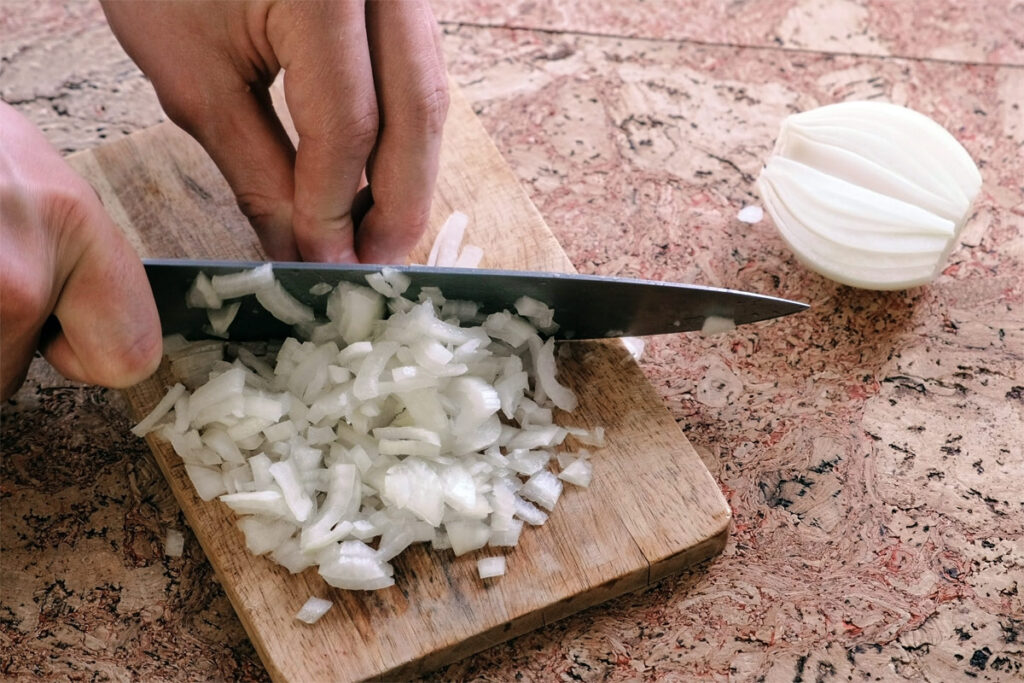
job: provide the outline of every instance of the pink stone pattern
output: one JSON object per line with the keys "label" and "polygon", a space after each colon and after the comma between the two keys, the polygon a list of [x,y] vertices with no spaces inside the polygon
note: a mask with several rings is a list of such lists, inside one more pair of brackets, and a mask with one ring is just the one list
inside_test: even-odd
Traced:
{"label": "pink stone pattern", "polygon": [[[725,491],[735,514],[734,536],[725,553],[707,568],[501,647],[442,672],[437,679],[486,678],[509,661],[539,681],[553,673],[584,677],[754,679],[875,675],[950,681],[970,674],[997,681],[1024,671],[1018,638],[1024,619],[1018,586],[1024,534],[1021,433],[1024,372],[1024,254],[1020,249],[1024,213],[1021,69],[847,56],[742,50],[494,29],[489,35],[449,28],[450,53],[462,56],[455,72],[492,135],[579,269],[588,272],[678,280],[764,292],[809,301],[814,308],[805,314],[708,339],[693,335],[650,339],[643,367]],[[867,293],[837,285],[798,266],[770,223],[741,224],[735,214],[746,203],[758,203],[754,180],[784,115],[830,102],[874,97],[911,106],[944,124],[979,162],[985,183],[969,225],[942,276],[931,286],[898,293]]]}
{"label": "pink stone pattern", "polygon": [[[436,671],[428,680],[767,680],[1020,680],[1024,675],[1024,234],[1024,68],[1020,68],[1021,3],[774,2],[688,3],[683,14],[666,2],[490,4],[450,1],[436,4],[451,72],[579,270],[734,287],[808,301],[809,312],[708,338],[695,334],[650,338],[641,366],[723,489],[736,517],[727,549],[709,564]],[[0,474],[0,673],[13,679],[261,679],[267,677],[142,442],[132,437],[117,393],[60,382],[39,362],[29,383],[3,411]],[[865,98],[903,103],[936,119],[961,141],[981,168],[984,184],[964,233],[935,284],[902,292],[873,293],[840,286],[800,267],[767,218],[752,226],[735,218],[743,205],[760,203],[754,182],[784,116],[830,102]],[[80,149],[160,120],[154,96],[105,30],[96,9],[42,2],[0,6],[0,94],[41,125],[61,149]],[[185,531],[185,556],[166,558],[161,545],[169,527]],[[834,18],[845,13],[866,16],[864,33],[852,34]],[[530,28],[491,28],[518,16],[529,18]],[[791,24],[780,48],[772,36]]]}
{"label": "pink stone pattern", "polygon": [[714,44],[960,61],[1008,65],[1024,65],[1024,3],[1019,0],[929,0],[925,2],[890,0],[750,0],[732,3],[721,0],[635,0],[631,2],[601,2],[581,0],[519,0],[511,2],[496,0],[445,0],[434,4],[439,20],[447,23],[599,35]]}

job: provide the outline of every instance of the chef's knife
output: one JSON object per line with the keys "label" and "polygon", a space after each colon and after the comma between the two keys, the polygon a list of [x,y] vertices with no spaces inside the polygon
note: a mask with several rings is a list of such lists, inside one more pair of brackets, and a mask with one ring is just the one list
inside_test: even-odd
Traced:
{"label": "chef's knife", "polygon": [[[403,296],[416,301],[422,287],[438,287],[446,299],[470,300],[479,304],[481,314],[515,309],[515,301],[525,295],[553,307],[558,330],[552,335],[560,339],[583,339],[664,334],[701,329],[709,315],[732,319],[737,325],[770,319],[805,310],[806,304],[758,294],[696,285],[612,277],[542,272],[412,266],[390,266],[410,277],[412,283]],[[191,339],[207,336],[208,318],[204,309],[188,308],[185,295],[200,272],[210,276],[237,272],[263,264],[242,262],[161,259],[143,260],[161,319],[164,334],[179,333]],[[341,280],[366,285],[366,275],[382,271],[380,266],[274,262],[273,273],[288,292],[323,316],[326,295],[311,295],[310,289],[322,282],[335,287]],[[269,315],[251,295],[243,298],[241,307],[229,330],[230,338],[240,340],[280,338],[289,335],[292,328]]]}

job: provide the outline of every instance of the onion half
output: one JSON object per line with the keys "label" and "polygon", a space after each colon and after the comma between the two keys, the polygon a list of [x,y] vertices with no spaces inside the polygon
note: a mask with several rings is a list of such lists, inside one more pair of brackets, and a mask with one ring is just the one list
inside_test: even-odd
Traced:
{"label": "onion half", "polygon": [[919,113],[897,105],[871,101],[832,104],[785,118],[776,145],[758,180],[759,190],[779,232],[804,266],[841,283],[866,289],[891,290],[918,286],[932,281],[941,271],[966,222],[981,185],[979,169],[956,139],[936,122]]}

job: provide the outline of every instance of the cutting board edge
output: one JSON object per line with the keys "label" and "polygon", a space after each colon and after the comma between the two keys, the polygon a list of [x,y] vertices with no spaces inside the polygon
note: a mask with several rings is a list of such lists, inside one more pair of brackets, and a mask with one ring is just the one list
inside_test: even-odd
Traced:
{"label": "cutting board edge", "polygon": [[[589,591],[580,593],[520,615],[515,618],[413,660],[409,660],[364,680],[385,681],[426,674],[510,640],[625,595],[646,589],[683,571],[715,558],[725,548],[732,525],[732,512],[723,496],[721,500],[724,512],[717,526],[701,541],[669,555],[652,560],[648,557],[648,564],[595,586]],[[274,681],[290,681],[289,672],[279,669],[276,658],[265,652],[262,636],[248,618],[248,610],[237,608],[246,602],[233,583],[221,581],[222,586],[252,644]],[[169,452],[170,446],[154,434],[145,438],[169,487],[182,478],[181,472],[175,472],[175,461]],[[223,556],[205,547],[202,535],[195,534],[200,546],[218,578],[229,568],[222,566]],[[192,505],[181,505],[190,529],[204,523],[195,517],[200,508]],[[133,388],[122,391],[126,399]],[[133,411],[137,413],[132,402],[128,401]]]}
{"label": "cutting board edge", "polygon": [[616,598],[647,589],[688,569],[692,569],[703,563],[712,561],[725,549],[731,530],[731,511],[722,528],[704,541],[635,571],[597,586],[590,592],[576,595],[481,632],[473,640],[465,640],[422,657],[414,662],[406,662],[365,681],[391,681],[429,673],[488,649],[603,604]]}
{"label": "cutting board edge", "polygon": [[[221,566],[221,556],[206,546],[203,535],[193,531],[202,526],[202,521],[195,517],[200,508],[189,505],[182,505],[178,498],[174,483],[176,476],[168,459],[164,457],[163,449],[167,447],[158,437],[146,435],[145,439],[163,476],[180,507],[193,534],[200,546],[206,561],[210,563],[219,584],[224,591],[234,612],[242,626],[248,638],[272,680],[277,681],[288,680],[278,668],[275,660],[264,650],[262,637],[251,622],[247,611],[239,608],[244,602],[236,590],[233,582],[222,580],[225,568]],[[126,397],[135,387],[130,387],[121,392]],[[129,401],[133,411],[134,405]]]}

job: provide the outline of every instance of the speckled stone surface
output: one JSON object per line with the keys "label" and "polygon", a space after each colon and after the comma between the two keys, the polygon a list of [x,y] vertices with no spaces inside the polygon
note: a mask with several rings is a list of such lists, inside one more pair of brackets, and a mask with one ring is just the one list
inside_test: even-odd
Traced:
{"label": "speckled stone surface", "polygon": [[[726,551],[710,564],[496,647],[434,674],[435,680],[1019,680],[1024,678],[1024,76],[1024,2],[767,1],[503,3],[447,0],[436,3],[451,71],[579,270],[696,282],[779,294],[813,303],[806,314],[707,339],[692,335],[651,339],[641,365],[728,496],[736,521]],[[115,392],[68,385],[39,363],[25,388],[2,411],[0,492],[0,673],[11,678],[150,680],[263,678],[265,673],[142,442],[130,437],[123,403]],[[742,205],[759,202],[753,182],[784,115],[831,101],[874,97],[905,104],[933,117],[959,138],[980,166],[985,183],[972,218],[941,277],[931,286],[880,295],[839,286],[799,267],[767,219],[752,226],[735,219]],[[65,152],[98,144],[162,120],[149,86],[111,38],[95,3],[0,3],[0,95],[40,125]],[[162,550],[168,528],[185,531],[185,556],[169,559]]]}

